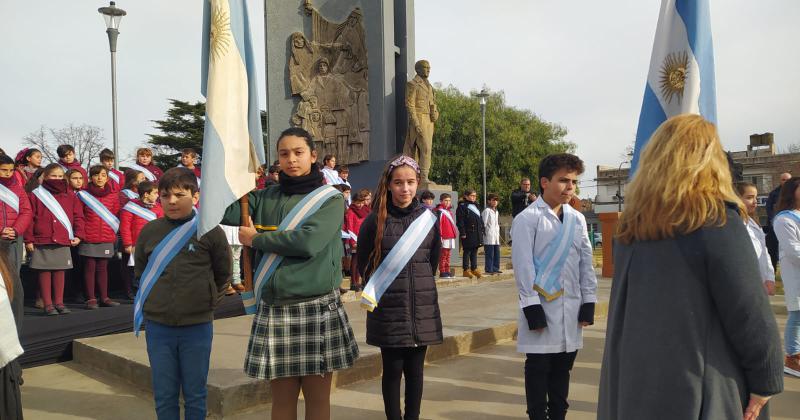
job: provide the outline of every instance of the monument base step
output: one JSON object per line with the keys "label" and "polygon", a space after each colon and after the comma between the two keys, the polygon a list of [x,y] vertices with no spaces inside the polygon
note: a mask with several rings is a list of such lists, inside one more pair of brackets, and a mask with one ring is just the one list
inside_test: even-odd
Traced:
{"label": "monument base step", "polygon": [[[439,296],[445,338],[443,344],[429,347],[427,360],[432,361],[463,354],[498,341],[515,337],[518,313],[516,284],[511,279],[495,281],[486,278],[480,282],[473,281],[451,282],[454,286],[462,283],[465,287],[442,287]],[[214,321],[214,337],[208,383],[208,414],[217,418],[240,412],[252,410],[269,403],[271,399],[268,382],[247,378],[242,369],[250,332],[252,315]],[[115,335],[77,340],[74,344],[74,361],[81,365],[119,378],[146,392],[151,392],[151,373],[147,356],[144,334],[137,339],[131,332]],[[365,313],[356,301],[344,303],[362,354],[352,369],[335,372],[332,386],[338,387],[381,376],[380,350],[365,343]],[[598,308],[598,313],[604,313],[603,308]]]}

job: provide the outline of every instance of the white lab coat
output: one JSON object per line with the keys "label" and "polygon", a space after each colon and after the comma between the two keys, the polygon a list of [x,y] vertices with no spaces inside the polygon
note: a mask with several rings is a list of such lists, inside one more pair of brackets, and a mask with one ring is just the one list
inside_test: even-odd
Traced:
{"label": "white lab coat", "polygon": [[487,207],[482,211],[482,218],[485,228],[483,245],[500,245],[499,214],[497,210],[493,210]]}
{"label": "white lab coat", "polygon": [[[542,257],[548,244],[557,238],[557,233],[562,223],[550,207],[540,196],[536,201],[515,217],[512,223],[512,258],[515,278],[519,293],[518,343],[517,350],[522,353],[548,353],[573,352],[583,347],[582,330],[578,322],[578,315],[581,304],[596,302],[597,282],[592,263],[592,249],[584,216],[578,212],[576,220],[575,236],[562,272],[563,295],[549,302],[539,296],[533,288],[536,271],[534,264],[534,255]],[[530,331],[522,308],[541,303],[546,316],[547,328],[540,332]]]}
{"label": "white lab coat", "polygon": [[749,217],[745,223],[759,263],[759,270],[761,274],[761,279],[763,282],[775,280],[775,272],[766,246],[765,235],[761,226],[751,217]]}
{"label": "white lab coat", "polygon": [[[779,243],[779,257],[786,304],[788,311],[796,311],[800,310],[800,227],[791,216],[785,215],[779,215],[773,221],[773,228]],[[800,211],[794,210],[793,212],[800,215]]]}

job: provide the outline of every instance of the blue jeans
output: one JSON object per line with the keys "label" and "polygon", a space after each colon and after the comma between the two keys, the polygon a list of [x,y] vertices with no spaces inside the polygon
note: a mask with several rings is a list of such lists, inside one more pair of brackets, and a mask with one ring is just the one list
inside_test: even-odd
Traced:
{"label": "blue jeans", "polygon": [[786,354],[793,355],[800,353],[800,311],[788,311],[788,316],[785,329],[785,346]]}
{"label": "blue jeans", "polygon": [[158,420],[179,420],[180,416],[179,398],[182,390],[184,398],[185,420],[202,420],[206,418],[206,403],[207,391],[206,387],[213,334],[212,322],[178,327],[169,326],[148,320],[146,324],[146,336],[148,356],[151,364],[153,391]]}
{"label": "blue jeans", "polygon": [[500,245],[484,245],[485,261],[485,272],[488,273],[496,272],[500,271]]}

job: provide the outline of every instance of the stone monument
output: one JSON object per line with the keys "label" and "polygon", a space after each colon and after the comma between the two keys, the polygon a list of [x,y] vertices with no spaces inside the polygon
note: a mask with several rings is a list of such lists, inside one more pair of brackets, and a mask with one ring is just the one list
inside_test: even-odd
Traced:
{"label": "stone monument", "polygon": [[350,181],[354,189],[373,188],[386,161],[401,151],[406,137],[407,121],[405,102],[405,87],[414,70],[414,0],[312,0],[265,0],[266,111],[268,116],[265,127],[270,143],[271,160],[275,159],[275,143],[280,132],[292,125],[301,126],[311,132],[319,149],[318,155],[335,154],[338,162],[350,165]]}
{"label": "stone monument", "polygon": [[423,188],[427,188],[431,183],[428,177],[431,165],[432,142],[434,130],[434,125],[439,116],[433,89],[428,80],[430,72],[430,63],[424,59],[415,63],[416,76],[406,84],[406,106],[408,113],[408,128],[403,149],[403,153],[416,159],[420,166],[421,178],[420,183]]}
{"label": "stone monument", "polygon": [[338,23],[326,20],[307,0],[303,8],[312,18],[312,38],[310,42],[302,32],[294,32],[290,37],[291,54],[287,66],[292,94],[301,97],[291,120],[293,125],[302,127],[311,133],[316,142],[320,159],[327,154],[334,154],[340,164],[356,164],[369,159],[369,111],[368,60],[362,11],[356,7],[344,22]]}

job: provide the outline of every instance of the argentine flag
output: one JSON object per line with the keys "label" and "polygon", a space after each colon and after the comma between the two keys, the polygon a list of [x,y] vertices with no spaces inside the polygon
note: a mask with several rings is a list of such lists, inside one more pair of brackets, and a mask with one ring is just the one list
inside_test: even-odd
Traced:
{"label": "argentine flag", "polygon": [[229,205],[255,188],[255,170],[264,160],[263,138],[257,94],[255,59],[251,40],[248,15],[245,0],[204,0],[201,91],[207,99],[203,147],[203,179],[200,198],[200,217],[197,234],[198,238],[218,225],[226,209]]}
{"label": "argentine flag", "polygon": [[716,103],[714,65],[709,6],[709,0],[662,0],[648,75],[635,143],[631,174],[636,170],[640,153],[652,135],[662,122],[673,116],[686,113],[699,114],[716,125]]}

